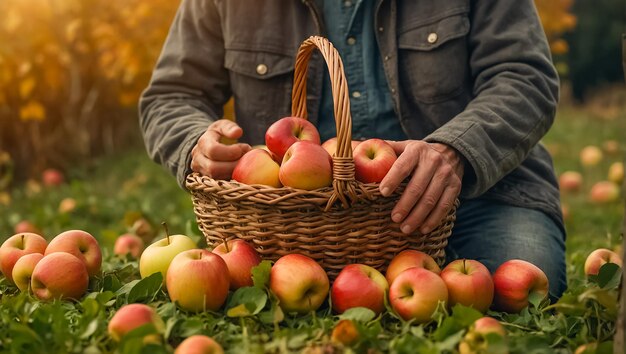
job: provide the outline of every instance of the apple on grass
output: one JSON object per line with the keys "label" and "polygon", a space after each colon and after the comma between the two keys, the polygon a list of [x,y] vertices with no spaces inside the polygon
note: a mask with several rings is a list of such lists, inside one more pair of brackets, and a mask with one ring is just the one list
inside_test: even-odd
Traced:
{"label": "apple on grass", "polygon": [[265,136],[265,144],[270,151],[276,155],[277,161],[282,161],[285,154],[290,147],[295,143],[299,141],[308,141],[317,145],[321,144],[319,133],[316,127],[310,122],[305,119],[297,117],[284,117],[273,123],[267,130]]}
{"label": "apple on grass", "polygon": [[128,304],[121,307],[112,317],[108,325],[108,333],[115,341],[119,342],[126,334],[139,327],[150,324],[154,326],[155,331],[160,334],[153,334],[149,335],[144,338],[144,343],[160,343],[160,335],[164,330],[165,326],[161,318],[152,307],[144,304]]}
{"label": "apple on grass", "polygon": [[230,240],[226,240],[214,248],[212,252],[220,256],[225,262],[227,266],[230,279],[230,287],[233,291],[239,288],[253,285],[251,270],[261,262],[261,258],[253,247],[248,243],[241,239]]}
{"label": "apple on grass", "polygon": [[494,290],[494,301],[493,305],[495,310],[511,313],[518,313],[529,305],[529,298],[534,295],[543,298],[548,296],[549,285],[547,276],[540,268],[530,262],[518,259],[513,259],[505,262],[500,265],[493,274]]}
{"label": "apple on grass", "polygon": [[26,233],[32,233],[40,235],[42,234],[41,230],[34,224],[32,222],[25,220],[23,220],[19,222],[14,226],[14,232],[15,234]]}
{"label": "apple on grass", "polygon": [[382,139],[369,139],[360,143],[354,150],[353,156],[355,167],[355,179],[363,183],[380,183],[391,168],[397,158],[395,151],[391,145]]}
{"label": "apple on grass", "polygon": [[12,277],[14,282],[19,289],[23,292],[28,292],[30,285],[33,272],[35,267],[38,263],[44,256],[43,254],[39,253],[33,253],[22,256],[18,259],[13,268],[12,273]]}
{"label": "apple on grass", "polygon": [[482,264],[477,260],[458,259],[448,264],[442,271],[440,275],[447,287],[449,298],[449,306],[452,307],[458,303],[468,307],[472,307],[483,313],[487,312],[493,301],[494,293],[494,286],[490,271]]}
{"label": "apple on grass", "polygon": [[252,149],[243,155],[236,164],[232,174],[232,179],[249,185],[260,184],[278,188],[282,186],[282,185],[279,179],[279,165],[272,157],[268,151],[261,149]]}
{"label": "apple on grass", "polygon": [[612,182],[608,181],[601,181],[594,184],[591,189],[589,195],[590,200],[594,203],[598,204],[614,202],[619,199],[620,191],[618,186]]}
{"label": "apple on grass", "polygon": [[28,254],[37,253],[43,254],[45,252],[47,245],[47,241],[40,235],[33,233],[18,233],[5,240],[0,249],[0,270],[5,277],[11,282],[13,282],[12,274],[13,268],[18,259],[23,256]]}
{"label": "apple on grass", "polygon": [[224,303],[228,295],[229,287],[229,275],[227,265],[220,256],[207,250],[199,249],[192,249],[180,253],[174,257],[167,271],[167,278],[166,285],[171,301],[177,303],[179,307],[185,310],[197,312],[202,311],[217,311]]}
{"label": "apple on grass", "polygon": [[615,252],[611,250],[603,248],[595,250],[588,255],[584,264],[584,271],[587,276],[592,275],[597,275],[600,269],[604,264],[609,263],[614,263],[621,267],[622,267],[622,260],[619,255]]}
{"label": "apple on grass", "polygon": [[52,168],[47,168],[49,169],[45,169],[42,173],[42,182],[45,186],[49,187],[58,186],[64,183],[65,179],[63,173],[60,171],[56,169]]}
{"label": "apple on grass", "polygon": [[343,319],[338,321],[332,331],[331,336],[331,341],[335,343],[339,343],[345,346],[350,346],[354,344],[359,340],[360,336],[360,332],[357,326],[352,320],[348,319]]}
{"label": "apple on grass", "polygon": [[395,278],[403,271],[409,268],[415,267],[424,268],[437,274],[440,274],[441,270],[439,266],[431,256],[423,252],[416,250],[405,250],[394,256],[386,271],[386,278],[389,284],[392,284]]}
{"label": "apple on grass", "polygon": [[405,270],[396,277],[390,287],[389,292],[389,302],[396,313],[405,320],[414,320],[418,323],[425,323],[431,320],[432,315],[438,307],[439,303],[448,301],[448,291],[446,285],[440,276],[424,268],[413,267]]}
{"label": "apple on grass", "polygon": [[504,339],[506,335],[506,331],[500,322],[494,318],[490,317],[481,317],[473,323],[459,344],[459,353],[462,354],[487,353],[507,353],[506,346]]}
{"label": "apple on grass", "polygon": [[603,153],[601,149],[596,146],[591,145],[583,148],[580,152],[580,161],[583,166],[588,167],[594,166],[598,164],[603,158]]}
{"label": "apple on grass", "polygon": [[284,186],[300,189],[309,190],[330,186],[332,182],[332,159],[328,153],[318,144],[307,141],[300,141],[293,144],[285,154],[279,170],[279,179]]}
{"label": "apple on grass", "polygon": [[325,300],[329,291],[329,280],[327,274],[319,264],[309,257],[299,254],[288,254],[278,259],[272,267],[270,273],[270,289],[279,300],[279,304],[284,312],[294,312],[302,314],[317,310]]}
{"label": "apple on grass", "polygon": [[342,313],[351,308],[358,307],[364,307],[373,311],[377,314],[382,313],[385,308],[384,303],[386,293],[389,287],[386,279],[379,271],[369,266],[361,264],[350,264],[343,268],[333,283],[331,291],[331,297],[333,310],[337,313]]}
{"label": "apple on grass", "polygon": [[99,274],[101,268],[102,258],[102,254],[97,240],[90,233],[80,230],[70,230],[61,233],[51,240],[45,252],[45,256],[57,252],[66,252],[72,254],[85,263],[88,273],[90,277]]}
{"label": "apple on grass", "polygon": [[69,298],[78,300],[87,290],[89,281],[89,277],[87,269],[84,262],[70,253],[64,252],[56,252],[45,255],[36,265],[33,269],[30,287],[33,293],[39,300],[48,300]]}
{"label": "apple on grass", "polygon": [[113,251],[115,255],[121,256],[125,256],[130,255],[131,257],[136,259],[139,258],[144,248],[144,243],[142,239],[138,236],[129,232],[118,237],[115,242]]}
{"label": "apple on grass", "polygon": [[164,283],[166,283],[167,273],[168,268],[175,256],[184,251],[196,249],[197,245],[192,239],[185,235],[170,235],[165,224],[163,224],[166,230],[166,237],[153,243],[146,248],[141,255],[139,262],[140,277],[145,278],[159,271],[162,275]]}
{"label": "apple on grass", "polygon": [[608,172],[608,180],[618,185],[621,185],[624,179],[624,164],[621,162],[614,162],[614,163],[610,165]]}
{"label": "apple on grass", "polygon": [[174,354],[223,354],[224,351],[220,344],[210,337],[203,335],[194,335],[185,339],[175,350]]}
{"label": "apple on grass", "polygon": [[583,178],[581,173],[576,171],[564,171],[559,177],[559,184],[561,191],[568,192],[576,192],[580,190],[582,186]]}
{"label": "apple on grass", "polygon": [[[337,137],[332,137],[324,142],[321,146],[328,152],[330,156],[334,156],[336,154],[337,144],[338,144]],[[351,140],[351,147],[353,152],[357,145],[358,146],[361,142],[356,140]]]}

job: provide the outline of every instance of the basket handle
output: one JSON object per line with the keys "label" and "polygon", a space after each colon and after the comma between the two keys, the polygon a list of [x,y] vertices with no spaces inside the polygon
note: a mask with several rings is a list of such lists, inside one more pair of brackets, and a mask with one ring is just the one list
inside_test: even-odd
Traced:
{"label": "basket handle", "polygon": [[306,96],[306,81],[309,61],[314,49],[318,49],[321,53],[326,62],[330,76],[334,108],[334,113],[337,132],[337,142],[336,151],[333,157],[333,192],[326,206],[326,211],[339,199],[345,208],[358,199],[356,191],[358,187],[355,178],[355,168],[352,154],[351,139],[352,123],[347,83],[341,58],[331,42],[320,36],[311,36],[302,43],[297,54],[294,72],[294,83],[292,93],[292,116],[307,119]]}

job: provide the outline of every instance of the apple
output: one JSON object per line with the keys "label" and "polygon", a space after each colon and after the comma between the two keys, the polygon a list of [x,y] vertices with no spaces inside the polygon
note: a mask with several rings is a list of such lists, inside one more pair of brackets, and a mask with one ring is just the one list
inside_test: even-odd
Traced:
{"label": "apple", "polygon": [[113,252],[116,255],[123,256],[130,255],[131,257],[136,259],[139,258],[144,248],[144,241],[138,236],[129,232],[118,237],[115,242]]}
{"label": "apple", "polygon": [[344,267],[333,282],[331,293],[332,304],[333,310],[337,313],[342,313],[351,308],[358,307],[365,307],[379,314],[385,310],[384,303],[386,293],[389,287],[388,283],[384,276],[378,271],[372,267],[361,264],[351,264]]}
{"label": "apple", "polygon": [[331,334],[331,342],[339,343],[345,346],[351,346],[354,344],[356,344],[360,337],[360,333],[359,330],[353,321],[349,319],[343,319],[339,321],[334,327]]}
{"label": "apple", "polygon": [[359,144],[354,150],[353,154],[355,166],[355,179],[363,183],[380,183],[391,168],[397,158],[396,154],[392,146],[382,139],[368,139]]}
{"label": "apple", "polygon": [[133,233],[139,236],[144,242],[144,244],[152,242],[155,236],[155,231],[151,223],[145,218],[141,217],[133,222],[131,229]]}
{"label": "apple", "polygon": [[332,159],[328,153],[318,144],[307,141],[300,141],[293,144],[286,152],[279,170],[279,177],[282,184],[293,188],[309,190],[330,186],[332,182]]}
{"label": "apple", "polygon": [[203,335],[194,335],[185,339],[175,350],[174,354],[223,354],[224,351],[220,344],[210,337]]}
{"label": "apple", "polygon": [[309,257],[299,254],[288,254],[278,259],[272,267],[270,273],[270,289],[279,300],[280,307],[286,312],[295,312],[301,314],[316,310],[323,303],[327,296],[329,291],[329,280],[327,274],[319,264]]}
{"label": "apple", "polygon": [[[337,137],[333,137],[325,141],[321,146],[328,152],[330,156],[334,156],[336,154],[337,142]],[[355,140],[351,140],[351,144],[352,152],[360,143],[360,141]]]}
{"label": "apple", "polygon": [[494,290],[494,308],[497,310],[512,313],[518,313],[529,305],[529,297],[534,294],[547,298],[549,288],[548,279],[544,272],[535,265],[527,261],[516,259],[505,261],[500,265],[493,274]]}
{"label": "apple", "polygon": [[596,146],[591,145],[583,148],[580,152],[580,160],[582,165],[586,167],[596,166],[602,160],[603,156],[602,150]]}
{"label": "apple", "polygon": [[64,183],[65,179],[63,173],[57,169],[49,168],[45,169],[42,173],[42,182],[45,186],[49,187],[58,186]]}
{"label": "apple", "polygon": [[77,203],[75,199],[73,198],[65,198],[61,200],[61,201],[58,208],[59,213],[64,214],[71,213],[76,207]]}
{"label": "apple", "polygon": [[603,142],[602,146],[605,153],[609,155],[615,155],[619,154],[620,150],[620,145],[618,141],[614,140],[608,140],[604,142]]}
{"label": "apple", "polygon": [[32,233],[40,235],[42,234],[41,230],[34,224],[32,222],[25,220],[23,220],[19,222],[14,226],[14,232],[15,234],[26,233]]}
{"label": "apple", "polygon": [[0,249],[0,270],[5,277],[11,282],[13,282],[12,273],[13,267],[20,257],[33,253],[38,253],[42,254],[45,252],[47,245],[47,241],[40,235],[33,233],[18,233],[5,240]]}
{"label": "apple", "polygon": [[39,300],[47,300],[68,298],[77,300],[87,291],[89,280],[89,275],[85,264],[82,260],[70,253],[64,252],[55,252],[46,255],[37,263],[33,270],[30,285],[33,293]]}
{"label": "apple", "polygon": [[[165,327],[163,320],[161,318],[152,307],[144,304],[128,304],[121,307],[112,317],[108,325],[108,333],[115,341],[119,342],[126,334],[139,327],[150,324],[153,325],[156,332],[161,333],[164,331]],[[156,343],[160,342],[160,334],[150,334],[143,339],[145,343],[151,342]]]}
{"label": "apple", "polygon": [[[481,317],[473,323],[459,344],[459,354],[492,353],[490,352],[499,353],[508,353],[508,351],[490,350],[490,343],[486,336],[494,334],[502,338],[506,337],[506,331],[499,321],[491,317]],[[505,347],[501,349],[507,349]]]}
{"label": "apple", "polygon": [[618,185],[622,184],[622,183],[624,179],[624,164],[621,162],[615,162],[610,165],[608,172],[608,180]]}
{"label": "apple", "polygon": [[570,192],[576,192],[580,190],[582,186],[583,179],[582,174],[576,171],[564,171],[559,177],[559,184],[561,191]]}
{"label": "apple", "polygon": [[166,284],[169,296],[172,302],[176,302],[181,309],[196,312],[209,310],[216,311],[224,304],[228,295],[229,287],[229,275],[227,266],[223,259],[216,254],[204,249],[192,249],[180,253],[173,258],[167,272],[167,279]]}
{"label": "apple", "polygon": [[390,304],[397,314],[405,320],[409,320],[413,319],[418,323],[423,323],[428,322],[438,306],[439,302],[448,302],[448,291],[446,285],[440,276],[426,269],[417,267],[413,267],[405,270],[396,277],[390,287],[389,292],[389,300]]}
{"label": "apple", "polygon": [[589,193],[589,197],[592,202],[597,204],[610,203],[619,200],[620,191],[618,186],[612,182],[606,181],[601,181],[594,184],[591,189]]}
{"label": "apple", "polygon": [[35,267],[38,263],[44,256],[43,254],[39,253],[33,253],[22,256],[18,260],[13,267],[12,274],[12,278],[17,287],[23,292],[27,292],[29,288],[31,281],[32,275]]}
{"label": "apple", "polygon": [[240,158],[235,167],[232,174],[232,179],[245,184],[260,184],[278,188],[282,186],[282,185],[279,179],[279,165],[266,150],[260,149],[252,149],[246,153]]}
{"label": "apple", "polygon": [[302,141],[309,141],[319,146],[321,142],[318,130],[313,124],[305,119],[297,117],[284,117],[273,123],[267,130],[265,136],[265,144],[270,151],[277,156],[278,161],[282,161],[286,152],[295,142]]}
{"label": "apple", "polygon": [[439,266],[431,256],[423,252],[416,250],[405,250],[394,256],[386,271],[386,278],[389,284],[392,284],[395,278],[403,271],[412,267],[417,267],[424,268],[437,274],[440,274],[441,270]]}
{"label": "apple", "polygon": [[46,255],[56,252],[66,252],[72,254],[85,263],[89,276],[95,276],[100,272],[102,260],[102,254],[97,240],[90,233],[80,230],[70,230],[61,233],[51,240],[45,252]]}
{"label": "apple", "polygon": [[212,252],[220,256],[225,262],[227,266],[230,280],[230,287],[233,291],[239,288],[253,285],[251,270],[261,262],[261,258],[253,247],[248,243],[240,238],[235,240],[225,241],[214,248]]}
{"label": "apple", "polygon": [[442,271],[440,275],[447,287],[449,298],[449,306],[452,307],[456,304],[459,303],[465,306],[472,307],[481,312],[484,313],[488,310],[492,303],[494,295],[494,286],[490,271],[481,263],[477,260],[459,259],[448,264]]}
{"label": "apple", "polygon": [[171,262],[179,253],[197,248],[196,243],[188,236],[179,234],[175,235],[170,235],[165,224],[164,226],[166,229],[166,237],[156,241],[146,248],[141,255],[139,262],[140,277],[145,278],[158,272],[162,273],[164,285],[166,282],[167,272]]}
{"label": "apple", "polygon": [[597,275],[600,269],[604,264],[609,263],[614,263],[621,267],[622,267],[622,260],[619,255],[615,252],[611,250],[603,248],[599,248],[591,252],[586,259],[584,266],[584,271],[586,275]]}

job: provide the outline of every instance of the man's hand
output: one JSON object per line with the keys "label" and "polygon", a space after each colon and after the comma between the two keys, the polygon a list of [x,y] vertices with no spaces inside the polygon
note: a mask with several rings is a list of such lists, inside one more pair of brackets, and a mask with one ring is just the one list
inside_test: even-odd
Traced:
{"label": "man's hand", "polygon": [[209,126],[204,134],[199,139],[196,145],[192,150],[192,157],[191,166],[192,170],[212,178],[230,180],[232,172],[239,159],[244,154],[251,149],[250,145],[239,143],[228,145],[223,142],[229,139],[239,139],[244,132],[235,122],[224,119],[216,121]]}
{"label": "man's hand", "polygon": [[461,189],[461,182],[464,171],[464,162],[462,156],[454,149],[447,145],[414,140],[396,142],[389,141],[398,155],[398,158],[380,185],[380,190],[384,197],[390,195],[407,177],[411,177],[400,199],[392,211],[392,220],[401,224],[401,231],[408,234],[418,228],[423,235],[435,229],[451,209]]}

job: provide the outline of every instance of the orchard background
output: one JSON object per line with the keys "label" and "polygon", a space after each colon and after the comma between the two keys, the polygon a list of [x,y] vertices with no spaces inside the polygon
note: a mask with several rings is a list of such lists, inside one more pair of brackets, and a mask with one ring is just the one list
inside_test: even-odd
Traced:
{"label": "orchard background", "polygon": [[[117,345],[106,335],[106,324],[117,308],[128,302],[152,303],[167,322],[164,347],[144,349],[148,352],[170,352],[183,339],[196,333],[210,334],[232,350],[286,352],[308,349],[331,352],[328,335],[339,318],[321,310],[316,316],[289,317],[278,323],[260,321],[258,314],[245,317],[230,317],[222,313],[189,314],[174,308],[161,288],[146,281],[138,282],[137,262],[112,256],[112,245],[119,234],[132,230],[143,234],[147,241],[164,236],[158,224],[166,220],[175,233],[184,233],[203,243],[196,225],[189,195],[178,188],[173,178],[146,157],[137,125],[137,99],[145,86],[179,2],[162,0],[3,0],[0,5],[3,20],[0,24],[0,243],[13,234],[14,226],[25,219],[36,225],[48,239],[69,228],[86,230],[98,238],[105,254],[103,277],[90,285],[90,292],[82,301],[45,304],[19,293],[4,280],[0,280],[0,352],[17,352],[14,347],[34,352],[68,353],[141,352],[139,336]],[[508,324],[511,352],[571,352],[582,343],[611,341],[615,329],[616,309],[616,285],[608,280],[590,284],[581,273],[586,254],[599,247],[618,249],[624,213],[623,190],[619,198],[603,202],[592,202],[590,192],[595,183],[607,179],[610,166],[625,160],[626,98],[621,67],[620,46],[623,6],[619,0],[576,1],[570,0],[535,0],[562,80],[562,97],[555,124],[543,141],[553,155],[557,172],[578,171],[584,180],[579,190],[561,193],[566,214],[568,277],[569,290],[559,306],[548,308],[539,303],[521,316],[493,314]],[[360,342],[351,349],[361,353],[367,348],[393,352],[454,352],[462,331],[474,314],[463,310],[444,314],[427,326],[413,326],[388,315],[373,318],[369,313],[350,314],[362,329]],[[42,171],[51,168],[62,170],[67,182],[57,187],[46,187],[41,182]],[[579,153],[590,144],[599,148],[603,156],[595,165],[582,162]],[[138,231],[139,219],[148,221]]]}

